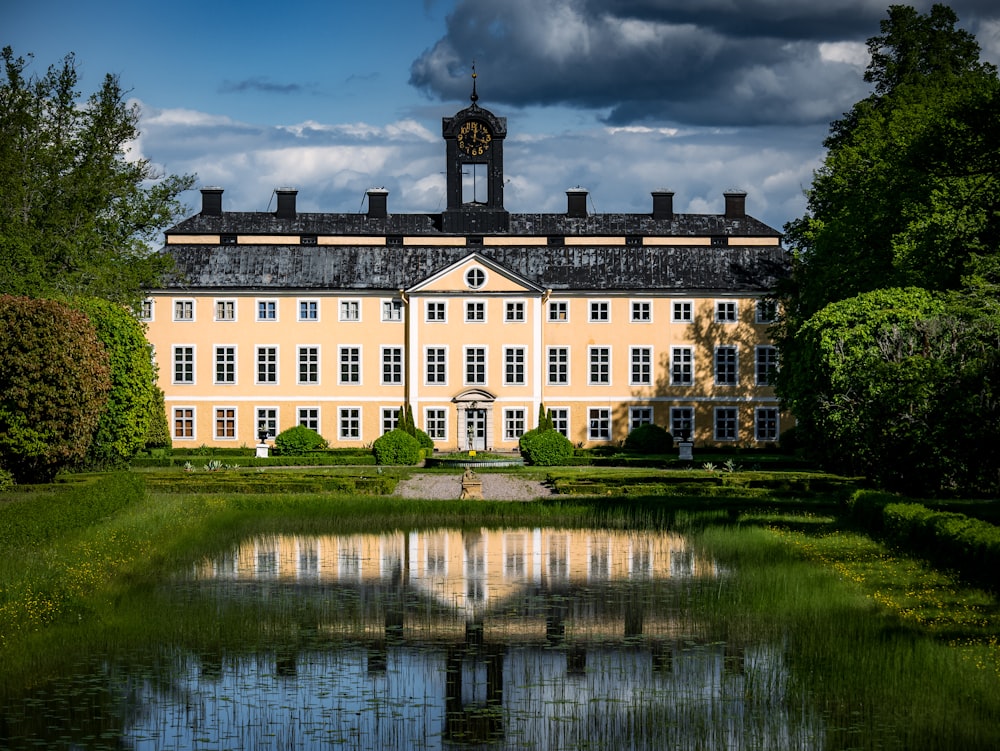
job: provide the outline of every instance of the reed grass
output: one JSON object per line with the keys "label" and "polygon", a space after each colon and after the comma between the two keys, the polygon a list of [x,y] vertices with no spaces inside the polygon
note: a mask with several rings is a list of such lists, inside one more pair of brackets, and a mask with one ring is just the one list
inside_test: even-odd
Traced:
{"label": "reed grass", "polygon": [[[267,534],[330,534],[442,528],[522,527],[673,528],[684,532],[727,573],[714,585],[694,589],[690,602],[719,641],[741,645],[763,641],[779,646],[792,671],[792,703],[798,701],[825,718],[827,748],[890,749],[971,749],[1000,747],[1000,624],[995,597],[963,585],[953,577],[898,555],[843,525],[829,497],[771,500],[680,498],[558,498],[536,503],[441,501],[322,495],[148,493],[139,474],[106,475],[52,491],[14,494],[0,506],[0,699],[70,670],[80,654],[115,656],[155,644],[184,644],[209,654],[236,649],[297,649],[313,637],[306,625],[323,619],[322,602],[291,598],[279,602],[279,616],[264,629],[256,605],[235,603],[221,610],[211,598],[193,597],[182,612],[168,612],[159,584],[203,557],[253,536]],[[348,591],[335,599],[344,616],[355,612]]]}

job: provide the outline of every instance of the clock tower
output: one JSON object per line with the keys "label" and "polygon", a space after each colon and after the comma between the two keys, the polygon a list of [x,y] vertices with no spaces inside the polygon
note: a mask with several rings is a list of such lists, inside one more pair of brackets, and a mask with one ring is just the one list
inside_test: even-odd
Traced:
{"label": "clock tower", "polygon": [[442,216],[442,228],[444,232],[460,234],[487,234],[507,231],[509,227],[509,213],[503,208],[503,142],[506,136],[506,118],[498,117],[477,105],[476,74],[473,69],[473,87],[470,106],[442,120],[442,131],[446,144],[447,207]]}

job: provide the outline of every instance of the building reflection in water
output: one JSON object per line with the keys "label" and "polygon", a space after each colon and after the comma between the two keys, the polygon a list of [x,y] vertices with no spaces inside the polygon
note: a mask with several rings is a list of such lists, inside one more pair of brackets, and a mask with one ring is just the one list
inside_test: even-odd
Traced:
{"label": "building reflection in water", "polygon": [[[773,748],[793,748],[822,733],[807,720],[792,720],[784,708],[786,673],[781,652],[768,645],[722,643],[711,636],[688,606],[692,589],[712,586],[721,571],[677,534],[556,529],[452,530],[343,536],[276,536],[253,539],[196,567],[193,586],[221,598],[259,597],[271,607],[282,598],[311,599],[318,622],[306,625],[328,645],[318,652],[313,642],[290,654],[275,654],[274,675],[301,684],[295,722],[308,722],[310,707],[319,707],[322,726],[357,737],[371,735],[371,748],[410,748],[418,736],[422,747],[448,748],[455,744],[502,748],[568,748],[586,744],[616,748],[626,739],[643,747],[695,748],[707,741],[739,749],[744,731]],[[218,696],[227,677],[192,666],[189,678],[196,690]],[[228,680],[247,687],[245,673],[264,658],[251,655],[230,665]]]}

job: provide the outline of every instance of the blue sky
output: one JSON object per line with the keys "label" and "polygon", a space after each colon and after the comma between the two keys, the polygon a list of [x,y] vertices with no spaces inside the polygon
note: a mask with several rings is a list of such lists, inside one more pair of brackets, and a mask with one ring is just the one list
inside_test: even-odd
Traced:
{"label": "blue sky", "polygon": [[[889,4],[864,0],[533,0],[384,0],[378,3],[299,1],[144,2],[37,0],[0,7],[0,43],[35,59],[30,71],[40,73],[70,52],[75,53],[84,95],[97,89],[105,73],[115,73],[141,106],[141,137],[133,150],[168,173],[196,173],[199,186],[221,185],[226,210],[266,210],[275,187],[297,187],[302,211],[361,211],[367,187],[388,187],[390,211],[440,211],[444,191],[441,119],[468,105],[470,62],[477,60],[479,104],[508,119],[505,200],[510,211],[564,211],[566,188],[583,185],[596,211],[649,211],[651,190],[671,188],[678,211],[722,212],[723,192],[734,187],[748,192],[747,211],[777,228],[804,212],[804,193],[820,160],[829,123],[869,91],[861,79],[867,59],[864,41],[875,34]],[[952,4],[963,26],[976,34],[987,60],[1000,63],[1000,5],[993,0],[961,0]],[[196,191],[185,198],[195,211],[200,199]]]}

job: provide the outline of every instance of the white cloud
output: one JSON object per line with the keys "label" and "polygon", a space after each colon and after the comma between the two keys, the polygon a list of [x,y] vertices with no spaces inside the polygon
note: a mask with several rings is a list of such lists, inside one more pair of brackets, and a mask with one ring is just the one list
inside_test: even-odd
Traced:
{"label": "white cloud", "polygon": [[818,47],[821,61],[843,63],[853,66],[862,70],[866,68],[869,62],[870,58],[866,44],[859,42],[844,41],[840,42],[830,42],[820,43]]}

